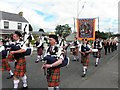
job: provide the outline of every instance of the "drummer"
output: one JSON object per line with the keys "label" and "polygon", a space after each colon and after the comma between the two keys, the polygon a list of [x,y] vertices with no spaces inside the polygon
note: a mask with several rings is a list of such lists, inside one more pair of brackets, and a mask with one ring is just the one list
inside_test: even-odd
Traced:
{"label": "drummer", "polygon": [[100,52],[102,48],[102,44],[100,40],[97,38],[96,39],[93,43],[93,49],[98,49],[98,52],[95,52],[96,55],[95,58],[96,56],[95,67],[97,67],[100,59]]}
{"label": "drummer", "polygon": [[73,61],[79,61],[79,58],[78,53],[80,44],[77,38],[78,37],[75,37],[73,42],[72,43],[73,47],[74,45],[75,51],[74,49],[72,53],[74,58]]}

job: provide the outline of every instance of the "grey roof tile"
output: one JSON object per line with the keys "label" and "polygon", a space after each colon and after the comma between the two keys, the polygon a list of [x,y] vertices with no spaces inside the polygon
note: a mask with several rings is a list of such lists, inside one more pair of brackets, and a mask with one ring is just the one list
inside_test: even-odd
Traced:
{"label": "grey roof tile", "polygon": [[0,21],[1,19],[4,20],[16,21],[21,22],[27,22],[28,24],[28,22],[25,18],[20,16],[17,14],[7,12],[1,11],[0,12]]}

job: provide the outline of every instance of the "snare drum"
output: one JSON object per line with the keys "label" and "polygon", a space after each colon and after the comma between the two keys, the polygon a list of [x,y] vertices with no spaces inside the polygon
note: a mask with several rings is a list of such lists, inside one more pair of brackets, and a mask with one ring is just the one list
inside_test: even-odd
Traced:
{"label": "snare drum", "polygon": [[70,49],[71,54],[73,54],[75,51],[75,46],[71,46]]}
{"label": "snare drum", "polygon": [[98,52],[98,49],[92,49],[92,52]]}

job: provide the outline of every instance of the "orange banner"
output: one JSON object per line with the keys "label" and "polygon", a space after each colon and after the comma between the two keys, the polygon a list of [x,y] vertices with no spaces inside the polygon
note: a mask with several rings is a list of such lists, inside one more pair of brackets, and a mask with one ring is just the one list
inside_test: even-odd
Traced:
{"label": "orange banner", "polygon": [[93,19],[90,18],[88,19],[77,19],[77,36],[79,40],[83,40],[81,39],[86,38],[89,40],[95,40],[95,18],[91,18]]}

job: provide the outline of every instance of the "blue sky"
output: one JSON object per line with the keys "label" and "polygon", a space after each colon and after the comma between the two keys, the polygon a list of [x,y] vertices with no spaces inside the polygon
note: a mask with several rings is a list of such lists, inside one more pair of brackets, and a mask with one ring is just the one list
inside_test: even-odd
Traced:
{"label": "blue sky", "polygon": [[[80,14],[78,18],[92,18],[99,17],[100,21],[100,31],[108,32],[109,27],[111,32],[117,33],[118,31],[118,1],[120,0],[0,0],[0,10],[3,11],[14,13],[19,13],[17,12],[23,11],[23,14],[25,18],[26,18],[36,31],[40,28],[46,29],[44,30],[47,31],[52,31],[55,29],[56,25],[61,24],[69,24],[72,28],[73,31],[74,29],[74,23],[73,18],[77,18],[77,11],[79,8],[79,12]],[[84,4],[84,8],[82,8],[83,6]],[[97,22],[96,25],[97,27]]]}
{"label": "blue sky", "polygon": [[56,20],[56,16],[54,14],[50,14],[43,12],[39,10],[35,10],[33,11],[38,12],[36,13],[42,17],[44,17],[44,21],[49,22],[54,22]]}

